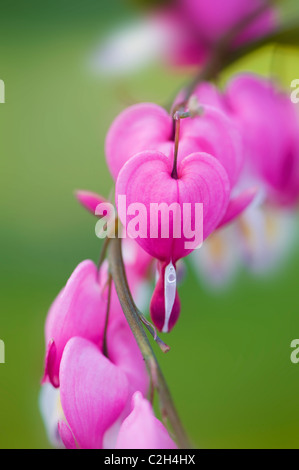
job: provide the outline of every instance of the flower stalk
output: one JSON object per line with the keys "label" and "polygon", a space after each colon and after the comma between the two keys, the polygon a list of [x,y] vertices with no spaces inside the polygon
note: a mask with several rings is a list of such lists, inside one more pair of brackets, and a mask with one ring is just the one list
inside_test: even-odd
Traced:
{"label": "flower stalk", "polygon": [[179,447],[183,449],[191,448],[190,443],[187,437],[175,407],[168,387],[151,346],[142,325],[139,312],[135,304],[129,289],[122,256],[121,244],[121,240],[117,237],[110,241],[108,249],[108,257],[110,270],[121,305],[125,316],[137,342],[150,374],[152,382],[157,390],[159,396],[161,412],[162,416],[167,418],[170,425],[174,433]]}

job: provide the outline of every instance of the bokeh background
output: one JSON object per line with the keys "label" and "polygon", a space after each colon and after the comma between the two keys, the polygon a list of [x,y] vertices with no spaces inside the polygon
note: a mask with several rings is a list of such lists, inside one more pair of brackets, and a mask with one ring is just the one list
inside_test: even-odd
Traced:
{"label": "bokeh background", "polygon": [[[169,103],[178,89],[190,80],[190,73],[170,70],[160,65],[152,65],[120,84],[95,74],[90,65],[90,58],[107,33],[136,14],[133,4],[119,0],[90,0],[14,1],[2,0],[0,8],[0,77],[6,84],[6,103],[0,105],[0,140],[1,174],[0,286],[1,294],[0,335],[6,346],[6,364],[0,364],[0,448],[49,448],[38,406],[38,397],[43,370],[44,350],[43,326],[49,305],[78,263],[85,258],[98,259],[101,245],[94,232],[95,220],[78,205],[73,194],[75,188],[89,189],[108,196],[112,188],[112,181],[105,164],[104,149],[105,133],[117,113],[126,106],[127,92],[137,100],[154,101],[162,105]],[[166,340],[172,349],[167,355],[157,352],[183,421],[196,448],[299,448],[299,442],[299,366],[290,362],[290,342],[299,336],[299,305],[298,290],[299,252],[298,243],[288,262],[276,273],[266,278],[257,278],[243,271],[230,289],[220,293],[209,292],[199,283],[191,266],[180,291],[183,308],[179,324]],[[275,50],[268,46],[239,63],[225,73],[224,78],[238,70],[252,70],[267,76],[274,71],[289,90],[291,80],[299,77],[299,53],[294,49]]]}

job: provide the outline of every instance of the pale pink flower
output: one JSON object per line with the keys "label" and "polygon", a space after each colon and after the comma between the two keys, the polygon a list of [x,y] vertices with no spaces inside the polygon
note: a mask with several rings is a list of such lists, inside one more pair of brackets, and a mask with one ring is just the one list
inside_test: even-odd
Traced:
{"label": "pale pink flower", "polygon": [[116,444],[116,449],[176,449],[177,447],[164,426],[154,415],[151,404],[144,398],[140,392],[136,392],[132,399],[132,403],[133,409],[130,415],[123,421],[118,434]]}

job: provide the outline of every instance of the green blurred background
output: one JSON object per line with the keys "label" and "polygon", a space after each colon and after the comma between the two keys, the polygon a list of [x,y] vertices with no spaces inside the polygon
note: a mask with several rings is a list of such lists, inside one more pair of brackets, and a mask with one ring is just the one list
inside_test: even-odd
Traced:
{"label": "green blurred background", "polygon": [[[85,258],[98,259],[100,244],[94,233],[94,219],[77,204],[73,195],[74,188],[91,189],[108,197],[112,187],[112,181],[105,164],[104,153],[105,134],[112,120],[125,105],[117,84],[91,73],[88,63],[92,53],[106,33],[134,14],[133,7],[120,0],[54,0],[47,2],[2,0],[0,8],[0,77],[6,84],[6,103],[0,105],[1,207],[0,245],[1,249],[1,297],[0,336],[6,346],[6,364],[0,364],[0,448],[45,448],[49,446],[38,408],[38,396],[43,369],[44,349],[43,327],[49,305],[78,263]],[[299,251],[297,247],[288,264],[277,274],[267,279],[256,278],[244,272],[227,292],[214,294],[200,286],[191,268],[180,292],[183,308],[179,324],[166,340],[172,348],[168,355],[157,352],[183,421],[196,447],[207,448],[299,448],[299,366],[290,362],[290,340],[299,337],[298,274]],[[132,77],[125,85],[136,100],[153,101],[164,104],[173,98],[178,88],[186,83],[189,75],[154,66]],[[273,67],[287,88],[293,78],[299,78],[299,53],[295,50],[278,51],[273,61],[273,48],[268,47],[229,70],[226,75],[240,69],[253,70],[268,76]]]}

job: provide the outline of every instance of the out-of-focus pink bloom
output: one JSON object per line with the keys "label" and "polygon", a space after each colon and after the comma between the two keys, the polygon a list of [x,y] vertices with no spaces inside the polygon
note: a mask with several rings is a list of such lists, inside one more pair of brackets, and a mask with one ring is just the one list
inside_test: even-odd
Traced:
{"label": "out-of-focus pink bloom", "polygon": [[[251,15],[259,11],[263,4],[263,0],[177,0],[173,9],[169,11],[169,18],[168,23],[171,20],[179,33],[178,41],[173,42],[172,54],[170,56],[171,61],[176,65],[194,65],[203,64],[209,57],[216,44],[230,31]],[[269,7],[254,19],[236,35],[232,42],[232,48],[259,38],[271,32],[278,25],[278,15],[275,9]],[[168,17],[164,13],[164,18]],[[174,19],[176,17],[176,27]]]}
{"label": "out-of-focus pink bloom", "polygon": [[133,397],[132,401],[133,409],[131,413],[123,422],[119,431],[116,444],[116,449],[176,449],[177,447],[173,440],[169,436],[168,432],[161,422],[154,416],[152,408],[149,402],[144,398],[140,392],[136,392]]}
{"label": "out-of-focus pink bloom", "polygon": [[[193,92],[199,105],[208,105],[227,115],[238,126],[243,142],[245,160],[244,165],[234,192],[239,192],[239,196],[231,203],[223,222],[233,221],[229,214],[241,206],[240,217],[226,230],[219,230],[209,238],[200,251],[191,256],[202,276],[205,271],[205,281],[213,286],[223,286],[238,271],[238,267],[243,263],[251,271],[257,273],[269,272],[278,266],[285,257],[293,245],[294,227],[294,213],[293,208],[299,200],[299,126],[298,111],[287,95],[282,92],[269,80],[250,74],[243,74],[233,79],[222,94],[213,84],[203,83]],[[248,206],[247,198],[253,202]],[[242,211],[247,205],[248,209]],[[218,228],[223,227],[222,222]]]}
{"label": "out-of-focus pink bloom", "polygon": [[[265,4],[264,0],[176,0],[181,14],[181,18],[184,18],[187,23],[191,25],[197,33],[198,41],[211,48],[229,31],[241,22],[259,10]],[[277,25],[277,15],[274,9],[270,7],[249,23],[235,39],[235,44],[243,43],[257,38],[263,36],[272,30]]]}
{"label": "out-of-focus pink bloom", "polygon": [[234,225],[234,229],[238,238],[238,248],[240,253],[240,257],[248,270],[258,275],[268,274],[276,272],[278,267],[282,267],[284,263],[293,249],[296,236],[296,215],[294,210],[286,208],[276,207],[269,205],[257,207],[253,206],[246,211]]}
{"label": "out-of-focus pink bloom", "polygon": [[201,281],[209,288],[218,290],[227,287],[233,280],[241,267],[245,267],[249,272],[260,276],[274,274],[288,258],[294,246],[296,235],[296,215],[293,209],[277,207],[265,204],[261,204],[254,202],[244,213],[230,225],[214,232],[200,249],[191,254],[191,259]]}
{"label": "out-of-focus pink bloom", "polygon": [[289,96],[277,90],[271,81],[252,75],[247,74],[235,78],[229,83],[225,95],[225,101],[232,115],[239,124],[243,137],[247,155],[249,170],[265,184],[269,199],[275,203],[287,205],[291,205],[297,202],[299,197],[299,115],[295,105],[291,101]]}
{"label": "out-of-focus pink bloom", "polygon": [[[158,61],[176,66],[197,66],[205,63],[209,57],[215,45],[225,35],[248,17],[259,12],[265,0],[174,0],[169,6],[157,9],[135,23],[123,28],[104,40],[93,61],[94,67],[99,70],[105,75],[123,75],[131,72],[154,61]],[[271,32],[279,23],[278,11],[274,7],[270,7],[258,15],[244,28],[236,36],[232,43],[232,47],[257,39]]]}
{"label": "out-of-focus pink bloom", "polygon": [[242,74],[232,79],[228,84],[224,93],[220,93],[213,85],[206,83],[202,84],[195,90],[194,94],[199,102],[214,107],[230,117],[238,127],[242,137],[245,156],[244,168],[240,176],[241,180],[251,181],[266,193],[266,199],[276,205],[294,205],[299,198],[299,113],[296,105],[292,103],[289,96],[278,89],[271,81],[253,74]]}
{"label": "out-of-focus pink bloom", "polygon": [[191,255],[191,260],[195,270],[198,275],[200,283],[206,288],[213,291],[226,288],[231,284],[239,270],[241,264],[240,253],[238,248],[239,244],[239,238],[236,232],[235,223],[213,233],[204,243],[200,250],[194,251]]}

